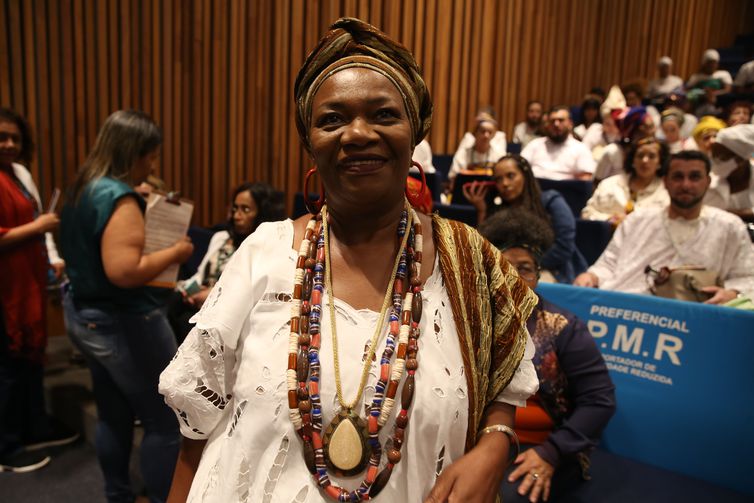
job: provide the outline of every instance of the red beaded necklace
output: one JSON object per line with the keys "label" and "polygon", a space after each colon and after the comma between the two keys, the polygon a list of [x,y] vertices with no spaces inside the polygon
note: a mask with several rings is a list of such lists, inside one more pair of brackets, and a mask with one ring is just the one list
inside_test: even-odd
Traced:
{"label": "red beaded necklace", "polygon": [[[344,502],[366,500],[376,496],[386,485],[394,467],[401,459],[401,449],[409,417],[408,413],[414,393],[420,319],[422,312],[421,282],[422,238],[421,225],[415,212],[409,206],[403,213],[398,228],[398,236],[403,244],[399,249],[392,288],[392,306],[390,310],[386,346],[380,361],[380,375],[372,402],[366,427],[362,429],[359,423],[364,421],[351,409],[340,411],[323,435],[322,414],[319,391],[320,371],[319,352],[321,340],[320,327],[322,308],[321,303],[329,260],[326,244],[327,240],[326,207],[309,221],[300,247],[296,267],[291,317],[287,374],[289,414],[297,433],[302,437],[306,465],[320,487],[332,500]],[[334,464],[327,452],[327,439],[348,421],[361,433],[362,443],[361,461],[348,471]],[[387,451],[387,465],[379,472],[382,449],[378,436],[380,430],[391,414],[398,388],[404,369],[408,372],[401,392],[401,409],[396,418],[391,447]],[[366,475],[358,489],[350,491],[335,485],[329,480],[328,467],[339,473],[351,474],[361,472],[367,464],[365,454],[369,454]],[[391,372],[391,358],[395,353],[396,359]],[[371,344],[370,354],[374,354],[376,344]],[[330,305],[335,301],[331,294]]]}

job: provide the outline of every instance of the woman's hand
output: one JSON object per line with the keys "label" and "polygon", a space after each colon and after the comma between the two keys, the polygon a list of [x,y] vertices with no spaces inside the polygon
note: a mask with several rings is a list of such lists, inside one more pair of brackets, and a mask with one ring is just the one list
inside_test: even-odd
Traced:
{"label": "woman's hand", "polygon": [[57,214],[53,213],[42,213],[34,220],[34,224],[38,233],[40,234],[44,234],[57,228],[60,222],[60,219]]}
{"label": "woman's hand", "polygon": [[63,276],[65,269],[65,263],[63,260],[50,264],[50,266],[54,274],[56,280],[58,280]]}
{"label": "woman's hand", "polygon": [[188,304],[197,308],[201,308],[210,293],[210,289],[206,287],[202,287],[200,291],[186,298],[185,299]]}
{"label": "woman's hand", "polygon": [[509,445],[507,438],[504,434],[497,433],[484,435],[473,449],[445,469],[437,479],[424,503],[453,503],[457,502],[472,503],[493,503],[498,495],[506,466],[505,461],[508,456],[508,450],[504,445]]}
{"label": "woman's hand", "polygon": [[624,213],[620,214],[615,214],[611,216],[608,220],[608,221],[614,228],[618,226],[625,219],[627,215]]}
{"label": "woman's hand", "polygon": [[523,496],[529,495],[529,502],[536,503],[541,499],[546,502],[549,498],[552,477],[554,473],[554,467],[540,457],[534,449],[528,449],[517,457],[513,464],[518,465],[509,476],[508,481],[512,483],[520,479],[522,480],[518,488],[518,493]]}
{"label": "woman's hand", "polygon": [[479,211],[486,210],[486,199],[488,188],[486,185],[476,182],[473,182],[462,185],[462,191],[467,200]]}

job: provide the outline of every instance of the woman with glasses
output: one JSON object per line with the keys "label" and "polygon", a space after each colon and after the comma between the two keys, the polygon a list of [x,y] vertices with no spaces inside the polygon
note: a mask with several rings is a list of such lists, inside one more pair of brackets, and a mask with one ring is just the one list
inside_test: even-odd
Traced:
{"label": "woman with glasses", "polygon": [[228,260],[244,240],[248,236],[263,222],[276,221],[285,219],[282,194],[266,183],[252,183],[246,182],[234,190],[230,217],[226,230],[219,231],[212,236],[207,251],[194,275],[181,284],[181,290],[188,293],[185,298],[186,303],[198,309],[202,306],[208,295],[210,290],[218,280]]}
{"label": "woman with glasses", "polygon": [[[539,296],[539,303],[528,319],[527,326],[536,347],[534,362],[540,384],[539,391],[527,401],[527,407],[517,409],[515,424],[523,449],[508,472],[502,489],[503,501],[510,502],[548,500],[564,496],[588,478],[589,456],[615,409],[614,388],[601,355],[585,324],[574,315]],[[502,251],[504,256],[518,271],[519,275],[531,289],[538,285],[542,253],[552,243],[553,234],[546,221],[520,208],[512,208],[496,214],[480,226],[480,232]]]}
{"label": "woman with glasses", "polygon": [[576,247],[575,241],[576,231],[576,222],[570,208],[561,194],[554,190],[541,191],[528,161],[519,155],[511,155],[503,156],[493,167],[493,177],[494,187],[486,185],[482,182],[473,182],[463,187],[464,195],[477,210],[478,224],[484,222],[487,217],[506,208],[519,207],[548,222],[552,227],[555,237],[554,241],[542,256],[543,281],[568,283],[587,268],[586,261]]}
{"label": "woman with glasses", "polygon": [[254,183],[246,182],[235,189],[232,196],[232,204],[227,229],[216,232],[210,240],[207,251],[199,265],[195,274],[178,285],[177,292],[168,302],[168,318],[180,344],[191,329],[190,319],[203,305],[211,289],[220,277],[227,262],[243,241],[248,236],[263,222],[279,221],[285,219],[282,194],[266,183]]}

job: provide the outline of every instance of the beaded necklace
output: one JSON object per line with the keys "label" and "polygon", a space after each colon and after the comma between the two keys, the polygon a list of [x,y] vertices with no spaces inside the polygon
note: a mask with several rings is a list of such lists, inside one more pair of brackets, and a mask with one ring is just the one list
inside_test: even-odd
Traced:
{"label": "beaded necklace", "polygon": [[[338,397],[342,408],[324,432],[322,426],[322,411],[319,393],[320,369],[319,354],[320,342],[321,301],[326,281],[329,288],[331,320],[334,324],[334,301],[329,274],[329,244],[326,207],[308,223],[298,254],[292,303],[287,375],[289,414],[295,429],[302,438],[306,465],[320,487],[332,500],[344,502],[366,500],[376,496],[386,485],[395,465],[399,462],[415,386],[414,378],[417,367],[419,327],[422,311],[421,285],[422,235],[421,224],[414,210],[407,205],[398,227],[398,237],[401,242],[386,299],[393,298],[390,310],[386,346],[380,361],[380,375],[369,411],[366,427],[354,409],[365,384],[369,366],[375,352],[382,323],[378,324],[369,352],[356,401],[345,405],[338,385]],[[387,465],[379,472],[382,449],[378,434],[392,412],[398,387],[405,369],[408,373],[401,392],[401,409],[396,418],[391,447],[387,451]],[[329,480],[328,468],[345,475],[362,472],[369,459],[365,477],[358,489],[351,491],[337,486]],[[359,441],[343,442],[344,448],[329,448],[338,436],[355,438]],[[382,320],[389,302],[385,302],[380,318]],[[391,371],[391,359],[395,353],[396,359]],[[339,385],[339,375],[336,371],[336,380]]]}

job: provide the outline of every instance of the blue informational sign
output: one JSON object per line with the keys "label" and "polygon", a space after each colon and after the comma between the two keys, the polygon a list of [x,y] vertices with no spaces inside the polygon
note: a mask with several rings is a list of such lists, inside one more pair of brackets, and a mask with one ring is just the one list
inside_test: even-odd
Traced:
{"label": "blue informational sign", "polygon": [[602,446],[608,451],[653,465],[682,473],[742,492],[754,495],[754,401],[754,313],[729,308],[556,284],[541,283],[536,291],[546,299],[573,312],[586,323],[604,357],[616,388],[617,411],[603,435]]}

